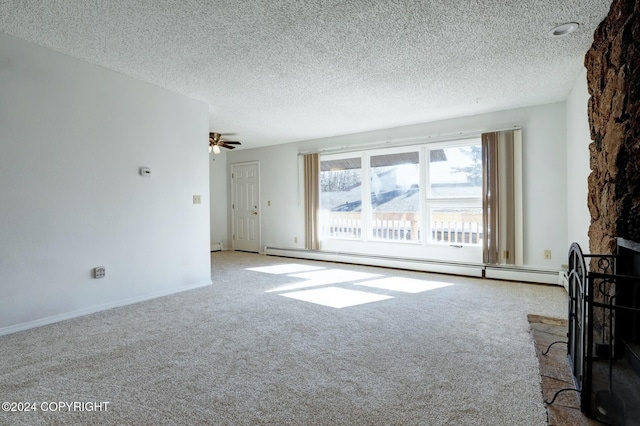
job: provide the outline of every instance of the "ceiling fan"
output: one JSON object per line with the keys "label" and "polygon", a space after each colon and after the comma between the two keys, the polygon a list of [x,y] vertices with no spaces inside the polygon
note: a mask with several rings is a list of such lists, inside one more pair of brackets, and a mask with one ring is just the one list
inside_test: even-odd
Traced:
{"label": "ceiling fan", "polygon": [[228,149],[235,149],[235,145],[241,145],[240,141],[230,141],[222,140],[221,138],[224,134],[213,132],[209,132],[209,152],[213,151],[215,155],[220,153],[220,146],[224,147]]}

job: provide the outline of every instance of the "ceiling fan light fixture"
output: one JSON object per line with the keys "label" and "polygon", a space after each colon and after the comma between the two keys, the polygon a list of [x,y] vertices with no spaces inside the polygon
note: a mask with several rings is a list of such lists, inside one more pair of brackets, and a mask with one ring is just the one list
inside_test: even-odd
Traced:
{"label": "ceiling fan light fixture", "polygon": [[[221,137],[223,134],[215,132],[209,132],[209,152],[213,151],[214,154],[219,154],[221,151],[220,147],[223,147],[227,149],[235,149],[235,147],[242,144],[238,141],[232,141],[221,139]],[[231,133],[225,133],[226,135]]]}
{"label": "ceiling fan light fixture", "polygon": [[579,24],[574,22],[566,23],[557,26],[551,29],[548,34],[554,38],[563,37],[573,33],[579,28]]}

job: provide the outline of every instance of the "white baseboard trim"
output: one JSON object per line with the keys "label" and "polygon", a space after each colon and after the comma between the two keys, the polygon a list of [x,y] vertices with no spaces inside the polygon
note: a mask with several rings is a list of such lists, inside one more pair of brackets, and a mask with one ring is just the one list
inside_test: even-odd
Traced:
{"label": "white baseboard trim", "polygon": [[410,259],[351,253],[314,251],[310,250],[279,248],[264,246],[264,255],[327,261],[396,268],[419,271],[488,278],[493,279],[548,284],[562,285],[562,278],[563,272],[526,267],[504,266],[489,266],[482,264],[475,264],[417,259]]}
{"label": "white baseboard trim", "polygon": [[211,252],[218,251],[222,251],[224,250],[222,242],[218,242],[218,243],[211,244],[211,248],[210,250]]}
{"label": "white baseboard trim", "polygon": [[432,261],[417,259],[407,259],[382,256],[366,255],[350,253],[332,252],[315,251],[295,249],[284,249],[265,246],[263,254],[267,255],[327,261],[365,265],[386,267],[420,271],[479,277],[482,277],[483,269],[483,265],[478,265],[449,262]]}
{"label": "white baseboard trim", "polygon": [[212,285],[211,279],[206,281],[195,283],[188,286],[183,286],[157,292],[140,296],[91,307],[35,320],[0,328],[0,336],[11,334],[18,332],[75,318],[111,309],[145,301],[198,288]]}

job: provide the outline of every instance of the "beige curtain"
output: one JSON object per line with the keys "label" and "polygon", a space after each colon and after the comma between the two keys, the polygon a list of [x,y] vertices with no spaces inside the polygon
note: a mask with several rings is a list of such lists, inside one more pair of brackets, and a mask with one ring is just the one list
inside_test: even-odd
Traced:
{"label": "beige curtain", "polygon": [[305,248],[309,250],[319,250],[318,232],[319,196],[319,177],[320,169],[319,154],[308,154],[304,155],[304,183],[305,217]]}
{"label": "beige curtain", "polygon": [[521,130],[516,130],[505,131],[482,134],[483,172],[483,227],[484,231],[483,246],[483,262],[487,264],[520,264],[522,259],[521,238],[521,175],[520,171],[521,141]]}

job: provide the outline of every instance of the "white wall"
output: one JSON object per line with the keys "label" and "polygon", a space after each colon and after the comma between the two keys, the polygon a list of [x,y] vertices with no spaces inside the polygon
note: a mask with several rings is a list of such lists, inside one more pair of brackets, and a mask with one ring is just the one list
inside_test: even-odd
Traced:
{"label": "white wall", "polygon": [[[347,148],[369,143],[419,138],[432,139],[455,137],[463,133],[472,133],[520,126],[523,130],[524,250],[524,264],[549,269],[558,269],[566,262],[567,242],[566,166],[567,162],[565,102],[540,106],[510,110],[436,122],[334,137],[257,149],[236,151],[227,153],[227,165],[248,161],[260,161],[261,168],[262,232],[262,244],[282,248],[304,247],[304,211],[300,186],[301,177],[297,153],[340,147]],[[544,259],[544,249],[552,250],[552,260]],[[382,254],[389,254],[388,246],[382,250]],[[267,200],[271,200],[271,207],[267,206]],[[294,243],[294,237],[298,237],[298,244]]]}
{"label": "white wall", "polygon": [[568,216],[568,238],[567,247],[573,242],[578,242],[585,253],[589,253],[589,244],[588,231],[590,223],[590,215],[587,202],[588,194],[588,177],[590,173],[590,161],[589,146],[591,139],[587,109],[589,97],[586,75],[586,69],[582,70],[567,100],[567,168]]}
{"label": "white wall", "polygon": [[222,243],[224,249],[230,248],[229,233],[228,210],[227,171],[226,150],[223,149],[220,154],[209,153],[210,181],[210,188],[211,212],[210,223],[211,241],[212,249],[218,249],[218,243]]}
{"label": "white wall", "polygon": [[[208,108],[205,104],[0,33],[0,291],[0,334],[211,283],[209,245],[209,189],[206,136],[208,129]],[[106,266],[106,278],[94,279],[91,272],[95,266]],[[152,175],[148,179],[139,175],[140,166],[151,167]],[[192,196],[202,195],[202,204],[194,206]]]}

